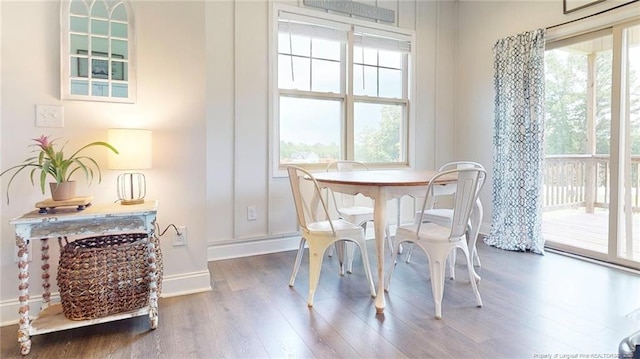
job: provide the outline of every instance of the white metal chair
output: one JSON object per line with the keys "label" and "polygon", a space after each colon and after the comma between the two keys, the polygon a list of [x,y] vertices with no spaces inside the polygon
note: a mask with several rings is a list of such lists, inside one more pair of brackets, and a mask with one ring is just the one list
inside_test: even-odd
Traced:
{"label": "white metal chair", "polygon": [[[311,173],[297,166],[288,166],[288,172],[297,215],[297,219],[301,234],[300,244],[288,286],[293,287],[301,262],[306,242],[309,246],[309,287],[308,306],[312,307],[315,291],[318,284],[325,250],[338,241],[350,241],[356,243],[360,249],[366,276],[370,289],[371,294],[374,298],[376,294],[372,278],[363,228],[359,226],[342,219],[331,219],[325,200],[322,195],[320,187]],[[340,264],[340,275],[344,274],[344,265],[341,259]],[[344,255],[339,251],[340,260]],[[318,214],[324,216],[321,220]]]}
{"label": "white metal chair", "polygon": [[[453,209],[449,208],[435,208],[438,197],[451,196],[456,192],[456,185],[447,185],[445,186],[438,186],[434,187],[433,200],[427,204],[427,210],[416,212],[414,223],[420,220],[439,224],[445,226],[449,225],[453,217]],[[477,266],[481,266],[480,259],[477,252],[476,244],[483,217],[483,210],[481,202],[478,198],[476,201],[476,207],[472,210],[467,231],[467,239],[471,253],[472,262],[477,263]],[[443,171],[452,169],[475,168],[485,170],[481,164],[470,161],[457,161],[444,164],[438,170]],[[450,278],[455,280],[456,251],[453,251],[449,260]],[[406,262],[409,263],[411,259],[412,248],[410,247],[407,253]]]}
{"label": "white metal chair", "polygon": [[[330,191],[336,211],[341,218],[347,221],[360,226],[364,229],[365,238],[366,238],[367,223],[374,221],[374,211],[372,206],[364,206],[356,204],[356,196],[342,193],[337,193]],[[340,160],[329,163],[327,167],[327,172],[334,171],[344,172],[351,171],[367,171],[370,169],[364,163],[346,160]],[[347,244],[346,248],[347,272],[352,273],[353,256],[353,245]],[[385,233],[390,250],[392,249],[392,244],[390,235],[389,226],[385,227]],[[330,257],[333,253],[333,246],[329,253]]]}
{"label": "white metal chair", "polygon": [[[481,307],[482,303],[476,282],[480,280],[473,268],[467,242],[465,236],[471,212],[479,193],[479,189],[484,183],[486,176],[486,170],[477,168],[462,168],[439,172],[433,177],[428,187],[422,207],[422,212],[427,209],[434,194],[434,182],[444,176],[456,174],[457,178],[452,220],[446,225],[420,220],[413,224],[399,227],[394,240],[394,249],[397,249],[400,244],[407,241],[423,249],[428,257],[435,308],[436,318],[440,319],[442,315],[442,301],[444,288],[445,266],[446,260],[450,253],[458,248],[463,251],[467,264],[470,280],[476,299],[477,305]],[[395,267],[397,252],[393,251],[393,265],[390,269],[385,284],[385,290],[389,290],[391,278]]]}

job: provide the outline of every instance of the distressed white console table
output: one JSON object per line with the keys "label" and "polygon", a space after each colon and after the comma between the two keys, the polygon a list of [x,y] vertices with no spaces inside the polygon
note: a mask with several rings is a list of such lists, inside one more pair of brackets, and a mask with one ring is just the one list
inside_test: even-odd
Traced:
{"label": "distressed white console table", "polygon": [[[151,329],[157,328],[158,322],[157,284],[158,277],[155,248],[151,240],[154,235],[158,201],[148,201],[137,205],[105,204],[92,205],[81,210],[75,208],[58,208],[45,214],[39,213],[36,209],[10,221],[15,227],[18,253],[19,283],[19,320],[18,339],[22,355],[29,354],[31,347],[31,336],[41,334],[145,315],[149,315]],[[49,264],[49,239],[63,237],[78,238],[117,233],[147,233],[147,243],[149,250],[150,289],[148,306],[135,310],[89,320],[70,320],[65,317],[60,303],[51,303]],[[41,309],[39,315],[32,318],[29,315],[29,260],[28,245],[30,241],[40,239],[42,249],[41,254],[42,285],[43,289]]]}

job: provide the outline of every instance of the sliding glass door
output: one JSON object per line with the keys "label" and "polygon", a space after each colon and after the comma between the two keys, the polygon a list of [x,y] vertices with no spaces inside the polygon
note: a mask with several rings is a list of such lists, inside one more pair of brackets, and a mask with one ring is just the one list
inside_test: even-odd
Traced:
{"label": "sliding glass door", "polygon": [[545,160],[543,232],[549,247],[635,268],[640,268],[640,44],[640,25],[637,21],[549,43],[545,57],[546,80]]}
{"label": "sliding glass door", "polygon": [[640,263],[640,134],[640,22],[614,27],[613,31],[614,39],[614,53],[613,80],[620,85],[612,89],[612,98],[617,99],[612,108],[612,118],[619,118],[612,126],[612,136],[618,139],[617,144],[612,147],[612,154],[616,155],[616,162],[619,167],[614,169],[617,174],[615,189],[612,193],[612,215],[610,219],[610,225],[616,229],[610,236],[609,251],[614,257],[616,262],[636,266]]}

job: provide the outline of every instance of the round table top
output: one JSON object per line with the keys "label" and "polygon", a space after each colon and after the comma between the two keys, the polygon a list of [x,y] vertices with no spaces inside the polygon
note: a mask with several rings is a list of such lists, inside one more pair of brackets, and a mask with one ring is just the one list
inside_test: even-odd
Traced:
{"label": "round table top", "polygon": [[[323,172],[313,174],[315,178],[318,182],[361,185],[376,186],[426,186],[430,181],[438,172],[431,170],[370,170],[368,171]],[[447,184],[455,182],[456,178],[455,174],[451,174],[438,179],[437,183]]]}

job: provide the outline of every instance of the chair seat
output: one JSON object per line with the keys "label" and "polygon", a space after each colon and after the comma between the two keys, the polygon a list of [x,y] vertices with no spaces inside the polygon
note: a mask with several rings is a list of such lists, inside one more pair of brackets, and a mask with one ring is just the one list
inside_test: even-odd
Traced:
{"label": "chair seat", "polygon": [[[424,215],[422,217],[423,222],[430,222],[437,223],[443,226],[450,226],[453,215],[453,210],[451,209],[441,208],[443,209],[429,209],[424,211]],[[421,212],[417,210],[416,215],[416,223],[418,219],[419,220]]]}
{"label": "chair seat", "polygon": [[[431,242],[453,242],[450,240],[451,228],[449,224],[449,226],[445,226],[434,223],[422,223],[419,234],[421,235],[418,239]],[[411,237],[416,235],[417,228],[418,224],[412,224],[399,227],[396,232],[396,236]]]}
{"label": "chair seat", "polygon": [[[429,222],[438,224],[442,226],[451,226],[451,223],[454,213],[453,209],[443,208],[436,209],[428,209],[424,211],[424,215],[421,217],[421,211],[417,211],[415,215],[415,224],[422,218],[422,222]],[[470,223],[469,231],[468,235],[470,236],[468,239],[471,246],[471,252],[472,262],[476,262],[479,267],[481,265],[476,246],[476,240],[479,229],[477,228],[472,228]],[[452,254],[450,261],[450,278],[455,280],[455,273],[454,268],[456,260],[456,253],[455,250]],[[410,248],[406,260],[408,264],[411,258],[412,250]]]}
{"label": "chair seat", "polygon": [[313,222],[308,224],[308,230],[317,234],[319,234],[322,232],[327,232],[327,234],[332,236],[333,234],[331,227],[332,223],[336,231],[347,231],[352,230],[359,233],[363,228],[350,222],[342,219],[335,219],[337,220],[325,221]]}
{"label": "chair seat", "polygon": [[347,207],[338,209],[339,216],[343,219],[352,223],[362,226],[367,222],[370,222],[374,220],[373,208],[369,207]]}
{"label": "chair seat", "polygon": [[372,219],[374,213],[372,207],[355,206],[353,207],[347,207],[339,208],[338,211],[340,215],[347,216],[370,216]]}

